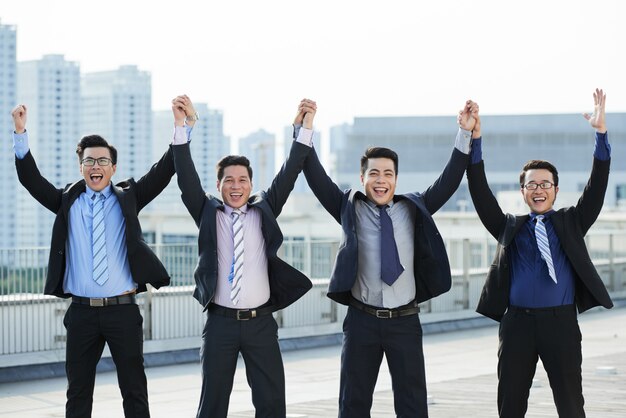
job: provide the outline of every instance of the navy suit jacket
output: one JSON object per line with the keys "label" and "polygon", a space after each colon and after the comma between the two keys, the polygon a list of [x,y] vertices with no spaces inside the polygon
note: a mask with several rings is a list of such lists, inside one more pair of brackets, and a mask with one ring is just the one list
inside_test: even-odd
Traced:
{"label": "navy suit jacket", "polygon": [[[260,210],[262,215],[262,232],[266,245],[266,253],[268,261],[271,306],[275,310],[284,308],[303,296],[312,286],[311,281],[302,273],[278,257],[277,252],[283,241],[283,237],[276,219],[281,212],[299,174],[310,147],[294,141],[290,154],[267,191],[258,192],[250,196],[247,204]],[[183,201],[199,229],[198,243],[199,259],[194,275],[196,284],[194,296],[206,310],[214,296],[217,283],[217,249],[216,210],[223,207],[223,202],[204,191],[192,160],[189,144],[173,146],[175,165]]]}
{"label": "navy suit jacket", "polygon": [[[164,266],[143,239],[138,213],[166,187],[174,173],[174,167],[171,150],[168,150],[158,162],[153,165],[149,172],[137,181],[131,178],[114,185],[111,189],[118,199],[126,224],[126,242],[128,259],[133,280],[138,284],[138,292],[146,291],[146,284],[149,283],[156,288],[170,284],[170,278]],[[84,179],[66,186],[62,189],[57,189],[41,175],[30,150],[23,159],[15,158],[18,177],[22,184],[37,201],[56,214],[52,233],[47,276],[43,293],[67,298],[72,295],[63,292],[63,282],[66,266],[66,245],[68,237],[68,222],[70,208],[79,195],[87,189]]]}
{"label": "navy suit jacket", "polygon": [[[470,157],[455,148],[449,161],[439,178],[423,193],[410,193],[394,196],[395,201],[405,199],[411,203],[410,208],[415,214],[415,234],[414,265],[417,303],[423,302],[448,291],[451,286],[451,276],[448,258],[444,243],[432,216],[452,195],[457,190]],[[313,150],[308,157],[304,166],[304,173],[309,185],[322,205],[342,227],[342,237],[329,285],[328,297],[345,305],[349,304],[351,290],[357,278],[358,248],[356,225],[355,199],[364,198],[363,193],[350,189],[342,192],[324,170],[316,154]]]}
{"label": "navy suit jacket", "polygon": [[[591,260],[584,241],[584,236],[597,218],[603,205],[609,174],[610,160],[605,161],[594,159],[591,175],[581,197],[575,206],[559,209],[550,216],[561,245],[574,270],[575,276],[575,301],[580,313],[594,306],[601,305],[606,308],[611,308],[613,304],[607,291]],[[484,169],[484,161],[468,166],[467,175],[470,193],[478,215],[490,234],[498,240],[496,254],[488,273],[477,308],[478,312],[499,322],[509,305],[510,289],[510,265],[508,255],[509,247],[518,231],[528,220],[529,215],[516,216],[511,214],[504,214],[488,185]]]}

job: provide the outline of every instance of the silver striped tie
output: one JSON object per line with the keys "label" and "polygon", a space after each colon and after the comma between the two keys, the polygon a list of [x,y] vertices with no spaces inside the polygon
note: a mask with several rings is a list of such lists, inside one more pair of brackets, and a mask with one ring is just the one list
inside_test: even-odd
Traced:
{"label": "silver striped tie", "polygon": [[244,238],[243,231],[242,212],[237,209],[231,213],[233,234],[233,259],[229,276],[229,281],[231,284],[231,289],[230,298],[234,305],[238,304],[241,294],[242,277],[243,273],[244,251]]}
{"label": "silver striped tie", "polygon": [[557,284],[557,280],[550,249],[547,233],[545,226],[543,222],[544,216],[539,214],[536,218],[535,232],[537,244],[542,257],[546,263],[548,268],[549,274],[553,281]]}

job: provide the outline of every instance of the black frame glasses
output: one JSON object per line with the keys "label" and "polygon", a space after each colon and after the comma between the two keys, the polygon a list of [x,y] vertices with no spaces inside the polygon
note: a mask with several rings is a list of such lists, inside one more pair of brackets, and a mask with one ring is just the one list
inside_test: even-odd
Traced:
{"label": "black frame glasses", "polygon": [[548,182],[543,182],[541,183],[528,183],[522,186],[524,188],[531,191],[535,190],[539,188],[546,190],[547,189],[551,189],[554,185],[554,183]]}
{"label": "black frame glasses", "polygon": [[96,159],[89,157],[87,157],[80,161],[82,162],[80,163],[86,166],[94,166],[97,162],[99,166],[107,166],[111,164],[112,164],[112,160],[110,158],[106,157],[101,157]]}

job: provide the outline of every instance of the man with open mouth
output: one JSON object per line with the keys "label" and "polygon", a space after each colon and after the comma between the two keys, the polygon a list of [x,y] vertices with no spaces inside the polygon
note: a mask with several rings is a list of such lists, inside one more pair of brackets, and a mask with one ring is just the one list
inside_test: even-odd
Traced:
{"label": "man with open mouth", "polygon": [[[82,137],[77,146],[78,164],[82,179],[58,189],[46,180],[39,171],[29,147],[26,126],[28,111],[26,105],[17,105],[12,112],[15,129],[13,136],[16,166],[19,180],[32,196],[44,206],[56,214],[52,234],[47,276],[43,293],[73,300],[62,321],[67,329],[66,352],[66,372],[68,381],[66,411],[66,417],[91,417],[96,366],[107,343],[116,366],[125,417],[149,418],[148,392],[143,360],[143,320],[136,302],[136,293],[145,291],[148,283],[156,288],[169,285],[170,278],[165,268],[144,240],[137,214],[166,187],[174,173],[174,167],[171,149],[139,180],[130,179],[114,184],[111,180],[116,171],[117,149],[98,134]],[[175,118],[186,117],[173,109]]]}
{"label": "man with open mouth", "polygon": [[498,409],[501,418],[523,418],[527,409],[527,401],[538,358],[542,360],[547,373],[558,413],[561,418],[585,418],[581,371],[582,359],[581,338],[576,309],[582,312],[599,305],[610,309],[613,305],[603,282],[593,265],[584,241],[584,236],[595,221],[601,211],[608,182],[611,149],[608,140],[605,119],[605,93],[597,88],[594,94],[594,114],[584,115],[596,132],[591,175],[581,197],[575,206],[554,210],[554,204],[557,196],[559,181],[557,169],[550,162],[543,160],[531,160],[525,164],[519,178],[521,194],[531,213],[519,216],[504,214],[487,183],[482,158],[480,124],[479,116],[474,130],[470,163],[467,172],[469,188],[475,208],[484,226],[498,242],[495,258],[489,271],[477,309],[479,313],[500,322],[498,357]]}

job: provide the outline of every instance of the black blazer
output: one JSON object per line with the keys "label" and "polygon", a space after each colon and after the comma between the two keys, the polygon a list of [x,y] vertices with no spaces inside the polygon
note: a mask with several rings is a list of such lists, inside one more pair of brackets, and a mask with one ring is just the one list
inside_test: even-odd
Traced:
{"label": "black blazer", "polygon": [[[262,232],[266,245],[266,253],[268,261],[270,293],[270,302],[274,310],[282,309],[296,301],[312,287],[311,281],[302,273],[278,257],[277,252],[283,241],[283,237],[276,219],[281,212],[299,174],[310,147],[294,141],[290,154],[267,191],[258,192],[250,196],[247,204],[260,210],[262,215]],[[214,297],[217,281],[217,251],[216,210],[223,207],[223,202],[204,191],[192,160],[189,144],[172,146],[178,181],[184,203],[199,229],[198,244],[199,258],[194,275],[196,286],[193,295],[206,309]]]}
{"label": "black blazer", "polygon": [[[411,203],[410,208],[415,212],[415,234],[414,265],[417,303],[423,302],[448,291],[451,286],[451,275],[448,257],[443,241],[431,215],[441,208],[457,189],[470,157],[455,148],[449,161],[439,178],[423,193],[411,193],[394,196],[394,201],[406,199]],[[304,173],[309,185],[322,205],[342,227],[342,237],[329,285],[328,297],[345,305],[349,304],[351,290],[356,280],[358,261],[358,245],[356,227],[355,199],[365,198],[361,192],[349,189],[342,192],[324,170],[315,152],[311,152],[304,166]]]}
{"label": "black blazer", "polygon": [[[584,241],[584,236],[597,218],[601,210],[608,182],[610,160],[602,161],[594,158],[591,174],[583,193],[575,206],[559,209],[550,217],[561,245],[575,272],[575,300],[579,313],[598,305],[611,309],[613,304],[607,291],[591,260]],[[510,277],[508,249],[518,231],[528,219],[528,215],[517,216],[503,213],[495,197],[489,188],[485,174],[483,161],[468,166],[467,175],[472,201],[483,224],[489,232],[498,242],[496,254],[488,273],[476,311],[499,322],[509,305],[510,287]]]}
{"label": "black blazer", "polygon": [[[137,181],[131,178],[111,186],[113,193],[117,196],[126,224],[126,240],[128,259],[133,280],[138,284],[138,292],[146,291],[146,284],[149,283],[157,289],[170,283],[170,277],[161,262],[143,239],[138,213],[166,187],[174,173],[174,168],[171,150],[168,150],[158,162],[154,164],[147,174]],[[15,159],[18,177],[21,183],[35,199],[48,209],[56,214],[52,232],[47,277],[43,293],[65,298],[72,296],[63,292],[63,282],[66,266],[66,245],[68,237],[68,221],[70,208],[79,195],[86,190],[85,179],[67,185],[62,189],[57,189],[41,175],[30,150],[23,159]]]}

